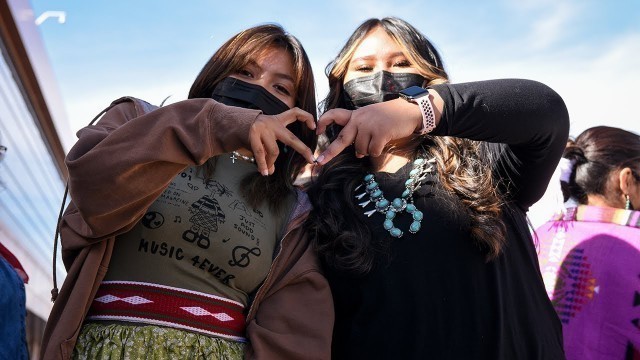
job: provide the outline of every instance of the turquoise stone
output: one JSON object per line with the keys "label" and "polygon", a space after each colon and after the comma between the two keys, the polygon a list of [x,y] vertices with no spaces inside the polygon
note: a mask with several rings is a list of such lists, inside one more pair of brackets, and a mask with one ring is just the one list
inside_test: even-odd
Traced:
{"label": "turquoise stone", "polygon": [[413,164],[418,166],[423,164],[425,161],[424,159],[420,158],[416,159],[413,163]]}
{"label": "turquoise stone", "polygon": [[414,183],[414,180],[410,178],[411,179],[406,180],[405,182],[405,186],[406,186],[410,185]]}
{"label": "turquoise stone", "polygon": [[388,210],[385,215],[386,219],[390,219],[390,220],[395,218],[396,214],[397,213],[393,210]]}
{"label": "turquoise stone", "polygon": [[410,176],[414,176],[418,174],[421,171],[418,169],[415,169],[411,170],[409,174]]}
{"label": "turquoise stone", "polygon": [[400,238],[403,234],[401,230],[397,228],[393,228],[389,230],[391,236],[398,238]]}
{"label": "turquoise stone", "polygon": [[386,219],[383,224],[384,229],[388,231],[395,227],[392,220]]}
{"label": "turquoise stone", "polygon": [[415,211],[414,211],[412,215],[414,220],[419,221],[423,219],[423,213],[421,211],[417,210]]}
{"label": "turquoise stone", "polygon": [[382,199],[377,202],[376,203],[376,208],[381,209],[381,210],[384,209],[389,206],[389,201],[385,199]]}
{"label": "turquoise stone", "polygon": [[381,190],[379,189],[376,190],[371,193],[371,197],[375,199],[376,198],[378,198],[382,196],[383,194]]}
{"label": "turquoise stone", "polygon": [[416,221],[415,221],[410,225],[409,230],[412,233],[416,233],[420,230],[421,226],[420,222]]}
{"label": "turquoise stone", "polygon": [[374,189],[378,186],[377,182],[374,181],[372,182],[367,185],[367,189],[369,190],[373,190]]}
{"label": "turquoise stone", "polygon": [[412,195],[411,191],[409,191],[408,189],[404,191],[401,196],[402,198],[406,198]]}
{"label": "turquoise stone", "polygon": [[367,182],[371,181],[374,177],[373,174],[369,174],[365,176],[364,179]]}
{"label": "turquoise stone", "polygon": [[416,211],[417,209],[415,205],[413,204],[409,204],[406,206],[406,210],[408,213],[412,213]]}
{"label": "turquoise stone", "polygon": [[400,209],[404,206],[406,202],[402,199],[398,198],[395,198],[392,203],[392,204],[396,209]]}

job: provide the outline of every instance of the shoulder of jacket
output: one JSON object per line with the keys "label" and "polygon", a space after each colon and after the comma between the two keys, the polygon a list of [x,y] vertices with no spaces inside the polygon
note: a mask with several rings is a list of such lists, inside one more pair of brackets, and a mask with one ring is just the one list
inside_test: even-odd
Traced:
{"label": "shoulder of jacket", "polygon": [[137,115],[143,115],[148,113],[159,108],[159,107],[151,104],[143,100],[133,97],[129,96],[125,96],[115,100],[111,104],[112,107],[124,103],[131,103],[135,108]]}

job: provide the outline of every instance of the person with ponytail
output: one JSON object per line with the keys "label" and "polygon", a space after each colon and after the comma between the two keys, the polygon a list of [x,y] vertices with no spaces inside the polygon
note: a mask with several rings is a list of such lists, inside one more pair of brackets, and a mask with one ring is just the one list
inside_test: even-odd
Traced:
{"label": "person with ponytail", "polygon": [[559,160],[568,136],[568,113],[561,96],[545,85],[531,80],[509,79],[450,84],[440,55],[425,36],[407,22],[397,18],[369,19],[358,27],[327,70],[330,88],[316,133],[325,133],[331,142],[318,157],[308,194],[314,206],[306,226],[319,254],[334,297],[336,315],[332,359],[563,359],[561,325],[544,289],[534,246],[525,211],[542,196]]}
{"label": "person with ponytail", "polygon": [[559,215],[536,230],[540,245],[539,260],[547,292],[562,321],[566,354],[568,359],[635,359],[640,357],[640,211],[635,210],[640,208],[640,135],[616,127],[598,126],[586,130],[573,140],[568,141],[561,163],[561,184],[565,201],[570,205]]}

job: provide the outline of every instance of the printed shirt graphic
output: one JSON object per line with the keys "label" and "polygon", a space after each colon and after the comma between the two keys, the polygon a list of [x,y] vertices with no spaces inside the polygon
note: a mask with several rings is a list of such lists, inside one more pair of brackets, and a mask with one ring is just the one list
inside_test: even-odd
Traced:
{"label": "printed shirt graphic", "polygon": [[293,195],[283,200],[288,202],[286,209],[278,217],[271,211],[266,203],[255,209],[249,206],[241,195],[239,184],[246,175],[257,171],[256,165],[237,159],[233,163],[229,154],[218,156],[214,175],[207,181],[194,167],[188,168],[176,177],[160,197],[155,201],[141,220],[132,230],[116,239],[110,267],[104,280],[137,281],[172,286],[221,296],[247,305],[249,293],[255,290],[265,278],[271,266],[275,247],[294,201]]}
{"label": "printed shirt graphic", "polygon": [[564,342],[567,359],[640,359],[640,212],[591,206],[580,206],[576,208],[570,208],[562,219],[548,222],[536,230],[540,244],[540,267],[547,291],[563,325]]}

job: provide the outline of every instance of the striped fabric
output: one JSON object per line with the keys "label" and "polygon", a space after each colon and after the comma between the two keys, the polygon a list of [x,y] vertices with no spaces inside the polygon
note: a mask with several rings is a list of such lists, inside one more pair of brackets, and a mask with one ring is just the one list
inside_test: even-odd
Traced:
{"label": "striped fabric", "polygon": [[568,208],[566,212],[561,219],[567,221],[601,222],[610,223],[638,228],[640,228],[640,211],[627,210],[621,209],[581,205],[577,207]]}
{"label": "striped fabric", "polygon": [[241,303],[214,295],[162,285],[141,282],[123,281],[103,281],[100,286],[87,316],[87,320],[100,320],[121,321],[165,326],[204,334],[236,341],[244,342],[245,318],[243,313],[244,307]]}

